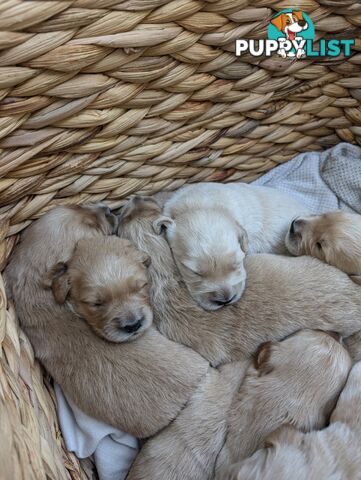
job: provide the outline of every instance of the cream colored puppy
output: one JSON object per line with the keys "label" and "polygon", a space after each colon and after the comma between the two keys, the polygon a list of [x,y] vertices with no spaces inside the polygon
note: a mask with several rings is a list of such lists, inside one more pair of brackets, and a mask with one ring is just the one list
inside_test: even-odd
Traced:
{"label": "cream colored puppy", "polygon": [[249,369],[241,388],[233,403],[228,419],[228,432],[226,442],[217,462],[218,479],[224,479],[224,474],[230,464],[244,459],[251,455],[261,446],[268,435],[283,424],[288,423],[303,431],[322,428],[326,425],[330,414],[345,383],[352,363],[349,354],[336,337],[323,332],[305,329],[278,343],[267,343],[261,347],[256,358],[254,367]]}
{"label": "cream colored puppy", "polygon": [[149,263],[149,257],[138,251],[128,242],[112,236],[102,238],[101,242],[96,238],[86,238],[78,241],[70,258],[67,262],[61,262],[55,265],[48,274],[54,296],[59,304],[67,303],[73,312],[81,318],[85,319],[98,335],[110,341],[121,342],[133,340],[141,335],[151,325],[153,316],[149,298],[148,281],[146,267]]}
{"label": "cream colored puppy", "polygon": [[[120,331],[123,327],[123,320],[118,321],[122,308],[119,288],[132,297],[132,315],[138,315],[133,301],[138,293],[126,292],[128,288],[144,274],[143,255],[130,245],[117,238],[107,240],[104,236],[112,233],[114,229],[114,219],[104,207],[60,207],[50,211],[25,230],[6,269],[5,276],[8,290],[14,302],[21,325],[33,345],[36,356],[75,404],[88,415],[112,425],[137,437],[146,438],[160,431],[175,419],[206,376],[210,368],[208,363],[192,350],[168,340],[151,326],[131,342],[112,343],[95,334],[86,321],[78,316],[86,317],[93,327],[103,329],[115,315]],[[66,275],[70,281],[69,300],[78,313],[74,313],[67,303],[56,303],[50,286],[60,295],[60,285],[55,285],[63,273],[52,267],[60,262],[66,263],[71,259]],[[114,302],[105,296],[103,316],[97,317],[91,305],[80,306],[80,302],[98,302],[98,298],[93,298],[94,286],[96,294],[116,293]],[[148,301],[143,299],[138,305],[148,305]],[[93,253],[92,257],[87,249],[89,245]],[[89,263],[94,259],[94,271]],[[73,252],[78,243],[79,251]],[[85,276],[89,282],[83,284]],[[140,294],[146,296],[146,289]],[[142,290],[141,284],[135,287]],[[125,288],[118,287],[117,282]]]}
{"label": "cream colored puppy", "polygon": [[216,371],[209,372],[204,383],[200,387],[189,403],[173,423],[159,434],[147,442],[136,459],[127,478],[129,480],[209,480],[213,478],[216,461],[218,457],[228,466],[229,459],[252,453],[266,435],[286,419],[306,429],[323,426],[334,401],[346,379],[351,362],[346,350],[329,335],[317,331],[303,330],[281,342],[266,345],[260,349],[254,366],[248,369],[243,385],[242,378],[247,364],[229,364]]}
{"label": "cream colored puppy", "polygon": [[294,217],[308,213],[306,209],[293,198],[272,188],[252,186],[241,183],[228,184],[208,183],[201,183],[183,187],[174,193],[164,206],[164,217],[156,222],[155,227],[159,232],[161,228],[166,228],[166,237],[171,247],[177,266],[190,293],[203,309],[212,310],[237,302],[245,290],[246,272],[244,265],[245,253],[281,253],[285,252],[284,239],[288,226]]}
{"label": "cream colored puppy", "polygon": [[235,362],[226,365],[219,370],[211,369],[190,400],[174,421],[160,433],[147,441],[136,458],[126,479],[128,480],[213,480],[216,459],[224,443],[227,429],[227,413],[230,407],[231,403],[241,384],[249,362]]}
{"label": "cream colored puppy", "polygon": [[191,347],[215,366],[232,361],[246,359],[252,355],[261,343],[270,340],[279,340],[302,328],[314,328],[339,331],[344,336],[350,335],[361,329],[361,301],[360,288],[351,281],[348,276],[337,269],[310,257],[301,257],[297,258],[267,254],[251,255],[246,260],[248,274],[247,289],[239,302],[226,308],[215,311],[205,311],[191,298],[175,265],[169,245],[163,236],[154,234],[152,224],[161,216],[161,210],[157,203],[151,198],[136,197],[123,208],[120,218],[119,235],[129,240],[140,250],[144,251],[152,260],[148,270],[150,285],[151,303],[153,307],[154,321],[161,333],[173,340]]}
{"label": "cream colored puppy", "polygon": [[322,215],[305,217],[300,217],[291,222],[289,229],[286,236],[286,245],[290,253],[297,256],[302,255],[310,255],[338,268],[348,274],[353,275],[361,274],[361,215],[339,211],[334,211]]}
{"label": "cream colored puppy", "polygon": [[327,480],[331,479],[354,480],[360,478],[361,464],[361,453],[360,449],[361,437],[361,365],[359,361],[352,369],[332,415],[329,426],[323,430],[307,433],[303,433],[292,426],[283,426],[272,434],[267,440],[267,447],[258,451],[251,457],[230,467],[227,474],[223,475],[222,480],[290,480]]}

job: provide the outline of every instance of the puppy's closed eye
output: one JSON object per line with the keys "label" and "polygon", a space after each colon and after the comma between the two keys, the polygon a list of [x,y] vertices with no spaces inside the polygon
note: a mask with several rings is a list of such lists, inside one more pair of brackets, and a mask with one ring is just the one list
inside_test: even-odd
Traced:
{"label": "puppy's closed eye", "polygon": [[182,266],[186,269],[193,274],[197,276],[202,277],[202,273],[197,271],[194,269],[185,264],[186,263],[181,262]]}
{"label": "puppy's closed eye", "polygon": [[90,307],[95,308],[99,308],[104,306],[104,302],[100,300],[91,301],[85,300],[83,300],[82,303]]}

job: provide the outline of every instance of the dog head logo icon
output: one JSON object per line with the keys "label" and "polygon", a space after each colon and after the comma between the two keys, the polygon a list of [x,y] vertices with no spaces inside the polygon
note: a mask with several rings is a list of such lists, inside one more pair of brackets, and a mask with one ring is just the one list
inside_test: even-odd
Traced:
{"label": "dog head logo icon", "polygon": [[[306,40],[313,40],[314,38],[315,32],[313,24],[309,16],[305,13],[299,10],[283,10],[274,17],[273,17],[269,25],[268,32],[269,39],[279,40],[280,47],[277,53],[284,58],[291,57],[301,58],[306,56],[305,48]],[[290,45],[291,42],[293,48],[284,48]]]}

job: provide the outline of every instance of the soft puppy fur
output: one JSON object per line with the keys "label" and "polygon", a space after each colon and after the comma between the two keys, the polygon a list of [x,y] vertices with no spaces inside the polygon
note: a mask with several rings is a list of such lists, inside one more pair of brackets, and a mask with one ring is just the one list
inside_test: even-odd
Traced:
{"label": "soft puppy fur", "polygon": [[[128,475],[127,480],[213,480],[216,461],[219,454],[218,471],[222,462],[228,467],[229,460],[234,456],[238,459],[255,449],[265,436],[286,419],[305,429],[323,425],[338,393],[346,378],[351,362],[346,350],[329,335],[319,332],[304,330],[283,341],[264,345],[260,350],[255,360],[255,367],[247,367],[247,362],[235,362],[208,372],[206,379],[197,390],[186,407],[172,424],[146,443],[137,457]],[[246,381],[242,383],[246,371]]]}
{"label": "soft puppy fur", "polygon": [[155,224],[158,230],[165,229],[167,239],[171,247],[177,266],[192,297],[206,310],[215,310],[238,301],[244,291],[246,278],[246,271],[244,267],[244,260],[246,253],[284,253],[284,237],[290,222],[295,216],[307,213],[304,207],[291,197],[272,188],[252,186],[240,183],[233,184],[202,183],[183,187],[176,192],[164,203],[164,217],[159,218]]}
{"label": "soft puppy fur", "polygon": [[49,278],[55,299],[62,305],[66,300],[68,305],[79,317],[84,318],[97,334],[110,341],[119,342],[133,340],[143,333],[152,323],[152,310],[150,305],[146,267],[149,263],[149,257],[136,249],[128,242],[111,236],[102,238],[101,246],[98,238],[86,238],[78,241],[70,259],[65,263],[61,262],[55,265],[49,273]]}
{"label": "soft puppy fur", "polygon": [[[5,272],[7,288],[15,304],[21,325],[33,345],[36,356],[75,404],[87,414],[141,438],[145,438],[155,434],[176,418],[209,370],[209,364],[197,354],[191,350],[168,340],[151,327],[132,342],[112,343],[104,340],[94,333],[87,323],[72,312],[67,303],[58,304],[49,285],[49,273],[58,262],[66,263],[72,256],[77,243],[90,238],[98,266],[95,274],[98,280],[102,277],[104,264],[105,282],[109,280],[108,249],[104,235],[112,233],[115,219],[106,217],[107,210],[99,206],[83,207],[60,207],[50,211],[25,230]],[[129,263],[134,262],[133,269],[144,268],[135,250],[129,255],[130,245],[114,237],[119,242],[118,255],[124,249],[125,259],[116,261],[124,261],[124,268],[121,272],[126,285],[132,273]],[[90,265],[83,265],[84,271],[89,273]],[[83,261],[88,262],[89,258],[86,254]]]}
{"label": "soft puppy fur", "polygon": [[214,471],[216,459],[224,443],[227,429],[227,413],[230,407],[231,403],[241,384],[249,362],[233,362],[222,367],[218,370],[214,369],[210,370],[184,409],[170,425],[157,435],[147,441],[136,458],[126,479],[128,480],[212,480],[214,476]]}
{"label": "soft puppy fur", "polygon": [[361,328],[361,298],[359,288],[344,273],[315,259],[307,257],[294,258],[263,254],[250,256],[245,260],[248,273],[247,287],[244,294],[238,303],[217,311],[204,311],[189,295],[176,268],[169,245],[163,236],[154,233],[153,224],[162,215],[160,207],[152,198],[136,197],[123,208],[120,218],[119,235],[129,240],[140,250],[144,251],[152,260],[148,270],[150,285],[151,303],[153,307],[154,321],[161,333],[173,340],[191,347],[214,365],[249,358],[261,343],[270,340],[279,340],[302,328],[318,328],[324,330],[337,330],[345,336],[353,334]]}
{"label": "soft puppy fur", "polygon": [[338,268],[351,276],[361,273],[361,215],[344,212],[339,210],[319,215],[297,218],[291,223],[287,233],[285,242],[290,253],[297,256],[302,255],[310,255]]}
{"label": "soft puppy fur", "polygon": [[251,455],[261,446],[268,435],[284,423],[290,424],[303,431],[322,428],[326,425],[339,394],[345,383],[351,366],[351,359],[347,351],[341,344],[337,335],[306,329],[300,331],[281,342],[269,342],[262,346],[255,358],[254,366],[250,368],[228,415],[228,431],[226,443],[219,457],[217,465],[218,479],[223,479],[228,466]]}
{"label": "soft puppy fur", "polygon": [[230,467],[227,474],[221,477],[225,480],[287,480],[291,478],[295,480],[326,480],[331,479],[353,480],[360,477],[361,461],[360,445],[361,439],[361,363],[357,362],[352,369],[332,415],[329,426],[323,430],[304,433],[292,426],[283,426],[270,435],[266,442],[266,447],[258,451],[251,457]]}

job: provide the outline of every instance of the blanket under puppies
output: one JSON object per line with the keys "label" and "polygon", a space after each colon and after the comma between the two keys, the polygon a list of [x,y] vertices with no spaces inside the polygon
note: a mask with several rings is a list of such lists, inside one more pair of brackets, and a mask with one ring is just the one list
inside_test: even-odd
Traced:
{"label": "blanket under puppies", "polygon": [[300,154],[292,160],[273,169],[253,183],[257,185],[272,187],[290,194],[297,198],[316,215],[332,210],[341,209],[361,214],[361,147],[345,143],[342,143],[324,152],[313,152]]}
{"label": "blanket under puppies", "polygon": [[[339,209],[361,213],[361,148],[347,143],[343,143],[323,152],[313,152],[301,154],[290,161],[275,168],[254,182],[255,185],[269,186],[288,193],[296,197],[315,214],[320,214],[329,211]],[[59,386],[56,386],[55,391],[58,403],[58,414],[60,424],[67,448],[81,458],[92,456],[99,476],[99,480],[124,480],[138,449],[138,444],[136,439],[121,431],[96,420],[86,415],[73,404],[66,399]]]}

